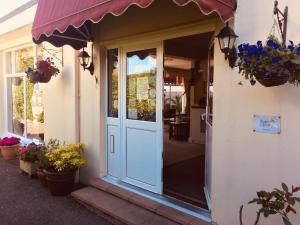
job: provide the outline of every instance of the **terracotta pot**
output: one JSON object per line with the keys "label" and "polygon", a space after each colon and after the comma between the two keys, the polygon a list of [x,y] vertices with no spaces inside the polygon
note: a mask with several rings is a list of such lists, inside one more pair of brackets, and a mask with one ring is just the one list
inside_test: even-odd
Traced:
{"label": "terracotta pot", "polygon": [[20,169],[24,172],[31,176],[36,175],[37,173],[37,164],[32,162],[30,162],[23,160],[20,159]]}
{"label": "terracotta pot", "polygon": [[57,196],[64,196],[70,194],[73,190],[76,172],[77,171],[65,172],[59,172],[61,173],[45,170],[44,171],[45,175],[46,173],[46,178],[48,186],[52,195]]}
{"label": "terracotta pot", "polygon": [[14,145],[12,146],[1,146],[1,154],[4,160],[11,160],[16,159],[17,154],[19,146],[20,145]]}
{"label": "terracotta pot", "polygon": [[40,182],[44,187],[45,187],[49,186],[47,185],[46,174],[44,173],[44,169],[42,168],[37,168],[37,175]]}

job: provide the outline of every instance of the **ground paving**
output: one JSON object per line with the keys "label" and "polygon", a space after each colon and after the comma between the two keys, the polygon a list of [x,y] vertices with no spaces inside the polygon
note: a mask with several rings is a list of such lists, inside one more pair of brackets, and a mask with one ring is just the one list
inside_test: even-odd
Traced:
{"label": "ground paving", "polygon": [[111,225],[111,224],[98,215],[86,209],[86,208],[75,201],[70,196],[64,197],[53,197],[46,188],[42,187],[37,179],[32,179],[25,175],[20,173],[17,161],[9,161],[11,162],[4,161],[0,156],[0,225],[97,225]]}

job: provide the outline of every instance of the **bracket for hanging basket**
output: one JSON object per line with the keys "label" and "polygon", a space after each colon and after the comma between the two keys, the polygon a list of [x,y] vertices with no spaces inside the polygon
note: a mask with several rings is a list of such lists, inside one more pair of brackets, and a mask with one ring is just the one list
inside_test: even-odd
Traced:
{"label": "bracket for hanging basket", "polygon": [[287,33],[288,13],[288,7],[286,6],[283,13],[278,7],[278,0],[275,0],[274,7],[274,14],[277,18],[278,23],[282,39],[283,44],[285,47],[286,43]]}

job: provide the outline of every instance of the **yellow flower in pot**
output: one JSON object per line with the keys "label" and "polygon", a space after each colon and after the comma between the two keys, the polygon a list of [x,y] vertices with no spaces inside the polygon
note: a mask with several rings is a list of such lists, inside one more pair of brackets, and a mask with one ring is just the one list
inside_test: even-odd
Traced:
{"label": "yellow flower in pot", "polygon": [[76,144],[71,144],[60,146],[56,149],[47,153],[46,155],[50,163],[50,167],[45,170],[46,177],[47,181],[51,194],[57,196],[61,196],[68,195],[73,189],[75,179],[76,171],[87,162],[82,158],[82,152],[84,151],[85,145],[81,143]]}
{"label": "yellow flower in pot", "polygon": [[1,139],[0,140],[0,147],[2,156],[4,159],[5,160],[11,160],[16,159],[17,154],[20,142],[20,139],[15,137],[5,137]]}

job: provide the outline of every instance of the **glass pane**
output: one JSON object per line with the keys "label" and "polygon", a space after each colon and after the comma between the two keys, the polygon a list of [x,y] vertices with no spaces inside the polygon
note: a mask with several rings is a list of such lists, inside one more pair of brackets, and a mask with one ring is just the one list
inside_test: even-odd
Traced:
{"label": "glass pane", "polygon": [[43,59],[43,46],[42,45],[38,45],[37,48],[37,61],[39,61]]}
{"label": "glass pane", "polygon": [[107,60],[108,65],[107,66],[108,72],[107,70],[108,76],[108,116],[117,118],[118,116],[118,49],[111,49],[113,50],[108,50],[107,55],[108,59]]}
{"label": "glass pane", "polygon": [[214,47],[213,45],[210,49],[209,56],[209,71],[207,84],[208,86],[208,111],[207,120],[212,126],[213,118],[213,100],[214,82]]}
{"label": "glass pane", "polygon": [[10,106],[9,119],[9,132],[22,136],[24,133],[24,85],[23,78],[17,77],[15,78],[9,78],[8,81],[9,86],[8,87],[8,98],[11,108]]}
{"label": "glass pane", "polygon": [[156,53],[156,49],[148,49],[150,50],[145,50],[127,53],[127,118],[133,120],[156,121],[156,70],[157,66]]}
{"label": "glass pane", "polygon": [[33,47],[28,47],[16,51],[16,71],[17,73],[21,73],[26,71],[28,67],[33,67],[34,63],[34,54]]}
{"label": "glass pane", "polygon": [[26,78],[26,83],[27,105],[27,138],[33,139],[37,139],[43,141],[44,139],[44,106],[43,102],[44,84],[36,83],[37,84],[30,83],[30,81]]}

